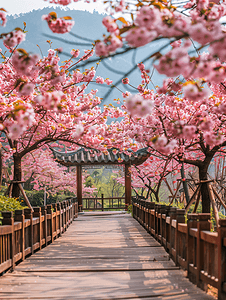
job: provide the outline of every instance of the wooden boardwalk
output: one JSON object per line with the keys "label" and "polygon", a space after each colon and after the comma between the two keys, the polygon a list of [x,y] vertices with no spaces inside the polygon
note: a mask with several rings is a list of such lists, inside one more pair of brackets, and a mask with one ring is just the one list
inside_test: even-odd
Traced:
{"label": "wooden boardwalk", "polygon": [[176,300],[198,300],[213,299],[186,279],[183,271],[176,267],[162,247],[128,214],[121,214],[109,215],[103,214],[102,216],[82,215],[70,226],[65,234],[47,247],[36,253],[17,266],[14,272],[5,274],[0,280],[0,299],[74,299],[99,300],[140,299],[145,300],[149,299]]}

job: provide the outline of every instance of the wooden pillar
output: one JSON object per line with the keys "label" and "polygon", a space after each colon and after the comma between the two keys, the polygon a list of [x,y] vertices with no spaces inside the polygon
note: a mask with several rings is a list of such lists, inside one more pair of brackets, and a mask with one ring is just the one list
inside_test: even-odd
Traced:
{"label": "wooden pillar", "polygon": [[77,197],[79,209],[80,212],[82,209],[82,167],[81,165],[77,165]]}
{"label": "wooden pillar", "polygon": [[130,169],[131,165],[129,164],[125,164],[125,204],[127,208],[131,203],[131,173]]}

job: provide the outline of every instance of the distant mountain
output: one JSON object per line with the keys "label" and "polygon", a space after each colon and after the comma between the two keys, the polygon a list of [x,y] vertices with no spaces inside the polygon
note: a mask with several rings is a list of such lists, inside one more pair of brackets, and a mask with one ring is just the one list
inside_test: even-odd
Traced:
{"label": "distant mountain", "polygon": [[[29,13],[11,16],[9,16],[6,27],[2,28],[1,29],[0,33],[12,31],[14,28],[18,27],[23,28],[23,22],[26,22],[26,29],[27,31],[26,40],[20,44],[20,47],[34,53],[40,53],[39,46],[44,56],[46,55],[50,45],[45,41],[52,40],[52,49],[62,47],[63,51],[60,55],[63,61],[64,60],[69,57],[71,49],[80,49],[82,55],[84,49],[90,49],[94,40],[102,38],[103,34],[107,34],[103,25],[102,24],[103,15],[96,12],[90,13],[85,11],[63,10],[59,8],[55,9],[54,10],[59,17],[70,15],[74,19],[75,23],[71,33],[69,33],[62,35],[52,33],[46,22],[42,20],[42,15],[47,14],[54,9],[48,8],[43,8],[45,9],[34,10]],[[133,50],[128,53],[112,58],[105,59],[97,68],[97,75],[112,79],[114,84],[118,82],[119,88],[125,91],[125,88],[131,92],[135,93],[137,91],[121,84],[121,80],[127,72],[131,72],[128,76],[132,85],[137,86],[140,82],[140,73],[138,70],[132,71],[134,64],[142,61],[148,56],[152,54],[155,50],[148,45],[137,50]],[[98,95],[104,98],[104,104],[111,103],[114,98],[120,98],[122,97],[120,92],[105,85],[100,85],[92,84],[92,88],[100,90],[99,91]],[[163,77],[155,73],[153,77],[153,81],[155,85],[160,85]],[[91,64],[83,68],[79,67],[82,70],[91,66]],[[0,40],[0,48],[2,48],[2,40]],[[94,55],[92,59],[96,59],[98,58]]]}

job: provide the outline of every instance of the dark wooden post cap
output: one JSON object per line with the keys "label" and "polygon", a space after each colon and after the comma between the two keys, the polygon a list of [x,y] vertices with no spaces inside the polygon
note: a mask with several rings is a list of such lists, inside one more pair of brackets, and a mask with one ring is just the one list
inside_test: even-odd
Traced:
{"label": "dark wooden post cap", "polygon": [[51,214],[52,212],[52,205],[50,204],[51,205],[47,205],[47,214]]}
{"label": "dark wooden post cap", "polygon": [[188,222],[190,220],[198,220],[198,214],[193,213],[190,213],[188,214],[187,215]]}
{"label": "dark wooden post cap", "polygon": [[206,221],[210,220],[211,216],[210,213],[199,213],[198,216],[198,220],[201,221]]}
{"label": "dark wooden post cap", "polygon": [[34,212],[41,212],[41,207],[34,207],[33,210],[34,208]]}
{"label": "dark wooden post cap", "polygon": [[29,208],[25,208],[24,211],[25,215],[31,215],[32,214],[32,210]]}
{"label": "dark wooden post cap", "polygon": [[226,219],[219,219],[219,226],[222,227],[226,227]]}
{"label": "dark wooden post cap", "polygon": [[2,212],[1,212],[3,219],[8,219],[13,217],[13,212],[11,211],[4,211]]}
{"label": "dark wooden post cap", "polygon": [[15,210],[14,214],[15,212],[15,215],[24,215],[24,210]]}

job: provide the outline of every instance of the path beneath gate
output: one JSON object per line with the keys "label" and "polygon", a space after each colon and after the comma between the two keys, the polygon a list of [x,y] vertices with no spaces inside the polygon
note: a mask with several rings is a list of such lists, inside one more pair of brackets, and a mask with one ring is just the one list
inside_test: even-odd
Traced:
{"label": "path beneath gate", "polygon": [[213,299],[195,286],[185,278],[184,272],[176,267],[160,244],[153,238],[128,214],[120,214],[106,215],[92,214],[88,215],[80,215],[62,236],[50,245],[28,258],[16,267],[14,272],[5,274],[0,280],[0,299],[84,299],[88,300],[131,299],[140,299],[145,300],[149,299],[176,300],[198,300]]}

